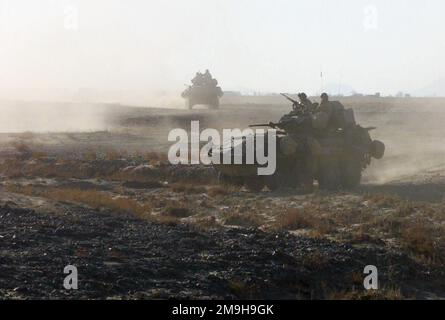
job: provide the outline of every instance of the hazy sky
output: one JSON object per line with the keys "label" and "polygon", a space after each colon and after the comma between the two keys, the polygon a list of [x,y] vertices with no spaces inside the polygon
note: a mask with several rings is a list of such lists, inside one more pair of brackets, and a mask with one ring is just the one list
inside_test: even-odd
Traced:
{"label": "hazy sky", "polygon": [[260,91],[306,91],[313,93],[321,90],[320,71],[324,73],[324,84],[349,85],[358,91],[392,93],[401,90],[417,90],[443,77],[445,73],[445,18],[445,2],[441,0],[414,1],[410,0],[372,1],[350,0],[315,0],[309,1],[283,0],[39,0],[0,0],[0,92],[10,98],[26,98],[26,94],[50,95],[55,92],[74,91],[83,88],[107,91],[118,90],[139,92],[182,91],[184,83],[188,83],[196,70],[209,68],[225,89]]}

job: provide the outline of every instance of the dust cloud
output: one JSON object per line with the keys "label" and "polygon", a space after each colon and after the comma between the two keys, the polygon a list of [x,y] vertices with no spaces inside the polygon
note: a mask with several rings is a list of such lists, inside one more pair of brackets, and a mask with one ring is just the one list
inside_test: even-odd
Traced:
{"label": "dust cloud", "polygon": [[[142,137],[143,147],[155,150],[168,150],[170,144],[167,139],[169,129],[179,127],[187,128],[192,120],[199,120],[202,129],[209,128],[244,128],[250,124],[277,121],[283,114],[288,112],[289,106],[278,97],[239,97],[235,100],[229,97],[223,98],[223,108],[216,111],[198,109],[193,111],[185,110],[182,99],[170,94],[161,93],[148,99],[146,106],[161,107],[165,108],[143,108],[133,109],[118,104],[33,102],[1,102],[0,132],[12,133],[29,131],[36,132],[87,132],[119,129],[119,124],[110,122],[110,113],[118,113],[125,124],[125,132],[130,133],[135,137]],[[364,183],[375,184],[402,183],[431,178],[445,170],[445,144],[443,138],[445,134],[445,98],[375,99],[362,98],[356,99],[344,97],[340,99],[345,106],[355,109],[357,121],[364,127],[376,126],[376,130],[371,131],[372,138],[383,141],[386,146],[385,157],[381,160],[373,160],[371,165],[364,173]],[[133,141],[120,141],[119,149],[124,149],[136,143]]]}
{"label": "dust cloud", "polygon": [[106,108],[98,105],[80,104],[58,103],[26,102],[0,102],[1,115],[0,120],[0,132],[5,133],[13,133],[29,131],[34,132],[70,132],[107,130],[107,125],[105,120]]}
{"label": "dust cloud", "polygon": [[[84,90],[71,95],[69,100],[57,99],[60,95],[54,94],[51,99],[43,99],[49,95],[34,94],[35,100],[31,100],[27,95],[27,100],[0,100],[0,133],[13,133],[29,131],[34,132],[77,132],[106,130],[110,128],[109,115],[120,108],[124,113],[127,106],[148,108],[177,109],[184,108],[184,100],[180,97],[181,92],[149,92],[141,93],[126,91],[100,91]],[[126,106],[121,105],[119,101],[127,101]]]}
{"label": "dust cloud", "polygon": [[362,112],[357,115],[362,124],[379,127],[371,133],[372,137],[383,141],[386,146],[385,156],[382,160],[374,161],[370,168],[365,172],[365,181],[380,184],[394,182],[404,182],[428,179],[437,175],[445,170],[445,111],[444,107],[445,99],[426,99],[417,99],[407,100],[401,104],[394,105],[390,103],[385,105],[385,109],[378,112]]}

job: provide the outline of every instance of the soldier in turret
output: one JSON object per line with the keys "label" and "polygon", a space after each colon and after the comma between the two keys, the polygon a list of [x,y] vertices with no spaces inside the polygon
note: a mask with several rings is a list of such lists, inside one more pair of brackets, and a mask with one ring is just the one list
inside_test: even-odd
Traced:
{"label": "soldier in turret", "polygon": [[210,73],[208,69],[207,69],[203,75],[202,74],[204,84],[207,85],[211,84],[212,79],[212,75]]}
{"label": "soldier in turret", "polygon": [[329,100],[329,97],[327,93],[322,93],[320,97],[321,99],[321,101],[316,111],[316,112],[320,112],[325,113],[328,117],[330,119],[332,115],[333,111],[332,105],[331,104]]}
{"label": "soldier in turret", "polygon": [[308,99],[307,95],[303,92],[298,94],[298,97],[300,101],[300,103],[306,110],[311,111],[313,105],[311,101]]}
{"label": "soldier in turret", "polygon": [[325,108],[329,107],[330,103],[329,101],[329,97],[327,93],[322,93],[320,97],[321,98],[321,102],[320,103],[319,108]]}
{"label": "soldier in turret", "polygon": [[197,72],[195,76],[191,81],[193,85],[199,86],[203,84],[204,77],[202,73],[201,72]]}

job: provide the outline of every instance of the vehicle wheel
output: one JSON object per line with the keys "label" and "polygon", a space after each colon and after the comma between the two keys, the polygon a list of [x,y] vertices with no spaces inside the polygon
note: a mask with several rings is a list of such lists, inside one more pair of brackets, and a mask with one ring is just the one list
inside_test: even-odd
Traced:
{"label": "vehicle wheel", "polygon": [[360,184],[362,176],[362,170],[360,162],[351,160],[352,161],[346,161],[344,166],[343,166],[341,174],[341,178],[342,186],[346,189],[352,189],[358,187]]}
{"label": "vehicle wheel", "polygon": [[339,189],[340,185],[340,171],[336,160],[332,159],[324,159],[320,161],[318,182],[319,182],[320,189],[325,190],[329,190],[334,191]]}
{"label": "vehicle wheel", "polygon": [[245,185],[247,188],[249,190],[253,192],[261,192],[265,185],[264,180],[260,177],[250,177],[245,179]]}

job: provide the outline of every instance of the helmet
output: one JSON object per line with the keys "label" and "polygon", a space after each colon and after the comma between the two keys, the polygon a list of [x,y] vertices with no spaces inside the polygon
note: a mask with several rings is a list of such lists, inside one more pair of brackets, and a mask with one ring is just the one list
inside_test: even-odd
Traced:
{"label": "helmet", "polygon": [[308,96],[304,93],[300,93],[299,92],[298,97],[302,99],[306,99],[307,97]]}
{"label": "helmet", "polygon": [[327,93],[322,93],[320,97],[323,99],[328,99],[329,98]]}

